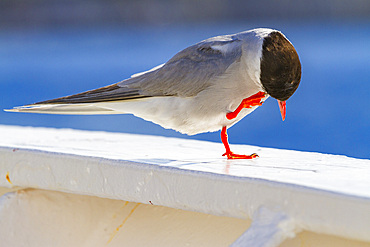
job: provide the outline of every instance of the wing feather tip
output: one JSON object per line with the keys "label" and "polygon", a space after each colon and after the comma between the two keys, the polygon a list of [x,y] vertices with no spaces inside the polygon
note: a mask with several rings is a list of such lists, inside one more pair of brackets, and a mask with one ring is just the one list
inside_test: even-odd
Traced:
{"label": "wing feather tip", "polygon": [[11,109],[3,109],[3,111],[8,112],[20,112],[20,108],[16,107],[15,107]]}
{"label": "wing feather tip", "polygon": [[3,111],[8,112],[26,112],[33,109],[39,107],[34,104],[29,104],[31,105],[27,105],[14,107],[10,109],[3,109]]}
{"label": "wing feather tip", "polygon": [[16,112],[16,110],[14,109],[3,109],[3,111],[8,112]]}

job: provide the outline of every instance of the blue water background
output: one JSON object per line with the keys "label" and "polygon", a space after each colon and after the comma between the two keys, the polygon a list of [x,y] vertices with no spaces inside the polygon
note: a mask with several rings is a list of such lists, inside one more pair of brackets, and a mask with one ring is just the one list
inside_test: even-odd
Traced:
{"label": "blue water background", "polygon": [[[102,26],[88,29],[78,28],[38,30],[0,30],[0,108],[9,108],[76,93],[114,83],[124,79],[135,73],[147,70],[168,60],[180,50],[199,41],[216,35],[233,33],[257,27],[271,27],[282,30],[296,47],[302,62],[302,81],[297,91],[287,102],[287,119],[282,122],[276,100],[271,98],[261,107],[234,126],[228,131],[231,144],[248,144],[260,146],[338,154],[370,159],[370,23],[357,22],[351,23],[276,23],[232,23],[154,27],[140,26]],[[0,124],[96,130],[157,135],[204,140],[219,142],[219,132],[201,134],[189,137],[130,115],[90,116],[70,116],[41,114],[9,113],[0,111]]]}

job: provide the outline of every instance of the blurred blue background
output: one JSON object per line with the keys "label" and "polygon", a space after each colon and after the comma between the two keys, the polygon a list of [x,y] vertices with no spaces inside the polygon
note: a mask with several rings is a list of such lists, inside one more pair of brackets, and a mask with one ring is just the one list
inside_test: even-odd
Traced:
{"label": "blurred blue background", "polygon": [[[261,107],[233,127],[228,131],[231,144],[248,144],[260,146],[338,154],[361,158],[370,158],[370,1],[323,0],[319,1],[237,1],[169,1],[165,0],[147,1],[68,1],[22,0],[18,1],[4,0],[0,4],[0,108],[9,108],[76,93],[114,83],[124,79],[135,73],[147,70],[166,61],[183,48],[212,36],[234,33],[258,27],[268,27],[281,30],[296,47],[302,63],[302,81],[297,91],[287,102],[287,119],[282,123],[276,100],[270,99]],[[219,132],[187,136],[161,127],[129,115],[95,116],[74,116],[10,113],[0,111],[0,124],[98,130],[157,135],[204,140],[219,142]]]}

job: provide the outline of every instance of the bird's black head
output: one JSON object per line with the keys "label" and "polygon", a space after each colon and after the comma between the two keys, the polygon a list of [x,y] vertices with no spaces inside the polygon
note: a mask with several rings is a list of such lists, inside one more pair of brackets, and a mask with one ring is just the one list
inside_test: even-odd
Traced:
{"label": "bird's black head", "polygon": [[297,89],[301,79],[301,64],[297,52],[291,43],[279,32],[274,31],[264,38],[262,49],[262,55],[260,67],[260,79],[263,86],[267,93],[274,98],[285,102]]}

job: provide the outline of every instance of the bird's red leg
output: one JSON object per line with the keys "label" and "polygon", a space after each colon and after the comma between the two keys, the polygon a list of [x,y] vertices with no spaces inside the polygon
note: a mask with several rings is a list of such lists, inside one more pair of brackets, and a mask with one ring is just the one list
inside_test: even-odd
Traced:
{"label": "bird's red leg", "polygon": [[236,118],[237,116],[243,108],[250,108],[254,106],[261,106],[263,102],[260,101],[266,96],[266,95],[267,94],[261,91],[245,99],[243,99],[241,103],[235,111],[226,114],[227,119],[231,120],[232,119]]}
{"label": "bird's red leg", "polygon": [[227,133],[226,128],[226,126],[224,126],[221,131],[221,140],[225,147],[226,151],[223,155],[223,156],[227,156],[228,159],[252,159],[258,157],[258,155],[254,153],[255,154],[247,155],[241,155],[232,153],[229,146]]}
{"label": "bird's red leg", "polygon": [[[266,95],[267,94],[261,91],[243,100],[236,110],[233,112],[227,113],[226,116],[229,120],[236,118],[237,116],[243,108],[250,108],[254,106],[258,106],[262,105],[261,99],[262,100]],[[234,154],[230,149],[228,141],[228,138],[226,130],[226,126],[225,125],[222,129],[221,134],[221,140],[225,147],[226,151],[223,155],[223,156],[227,156],[228,159],[252,159],[258,157],[258,155],[257,154],[245,155]]]}

